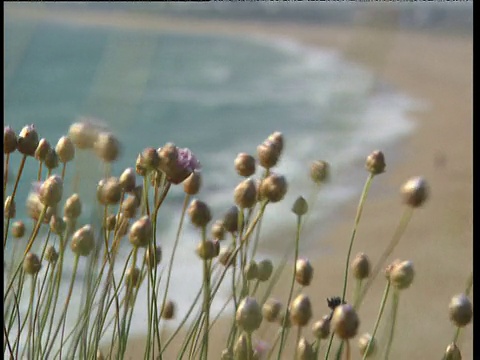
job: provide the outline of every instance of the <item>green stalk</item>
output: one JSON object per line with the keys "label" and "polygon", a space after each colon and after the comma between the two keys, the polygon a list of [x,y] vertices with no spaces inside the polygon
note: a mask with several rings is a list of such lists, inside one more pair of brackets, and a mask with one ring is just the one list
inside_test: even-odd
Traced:
{"label": "green stalk", "polygon": [[394,334],[396,323],[397,316],[398,312],[399,298],[400,294],[399,290],[395,289],[393,293],[392,305],[391,314],[391,324],[388,341],[386,350],[385,355],[385,360],[388,360],[394,336]]}

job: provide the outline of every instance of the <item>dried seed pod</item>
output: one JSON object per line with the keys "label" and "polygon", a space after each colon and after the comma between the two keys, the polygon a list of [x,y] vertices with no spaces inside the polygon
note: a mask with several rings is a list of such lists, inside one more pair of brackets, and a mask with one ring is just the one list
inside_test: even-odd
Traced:
{"label": "dried seed pod", "polygon": [[121,185],[122,190],[127,193],[132,191],[135,189],[136,183],[136,179],[135,170],[132,168],[126,168],[121,175],[119,179],[120,187]]}
{"label": "dried seed pod", "polygon": [[39,191],[39,199],[42,204],[49,207],[53,207],[57,205],[60,201],[62,197],[63,191],[63,180],[57,175],[52,175],[46,180],[41,184]]}
{"label": "dried seed pod", "polygon": [[237,173],[241,176],[245,177],[249,177],[253,175],[255,172],[255,161],[254,157],[245,153],[239,153],[236,158],[234,162],[235,169]]}
{"label": "dried seed pod", "polygon": [[19,239],[23,237],[25,233],[25,225],[23,221],[17,221],[12,224],[12,233],[13,237]]}
{"label": "dried seed pod", "polygon": [[403,261],[398,263],[391,269],[389,277],[391,283],[395,288],[399,289],[405,289],[409,287],[413,281],[415,273],[412,261]]}
{"label": "dried seed pod", "polygon": [[211,228],[211,233],[213,238],[217,240],[221,241],[225,239],[225,231],[224,224],[223,220],[218,220],[216,221],[215,221]]}
{"label": "dried seed pod", "polygon": [[53,246],[52,245],[48,245],[45,251],[45,259],[51,264],[57,263],[56,262],[59,256],[57,252]]}
{"label": "dried seed pod", "polygon": [[301,327],[306,326],[312,316],[312,310],[311,303],[309,297],[303,294],[300,294],[294,299],[289,308],[290,316],[293,325]]}
{"label": "dried seed pod", "polygon": [[377,150],[375,150],[368,156],[366,160],[365,167],[372,175],[376,175],[380,174],[384,172],[386,167],[384,155],[381,151]]}
{"label": "dried seed pod", "polygon": [[315,338],[320,340],[321,339],[327,339],[330,334],[330,315],[324,315],[321,320],[316,321],[312,326],[312,332]]}
{"label": "dried seed pod", "polygon": [[281,147],[279,143],[271,141],[267,139],[261,144],[257,148],[257,155],[259,160],[259,164],[264,168],[269,169],[273,167],[278,163],[281,153]]}
{"label": "dried seed pod", "polygon": [[39,142],[34,154],[35,159],[36,159],[42,162],[44,161],[47,155],[51,148],[50,144],[46,139],[42,138]]}
{"label": "dried seed pod", "polygon": [[313,181],[318,184],[324,183],[329,181],[330,177],[330,166],[328,162],[320,160],[313,161],[310,167],[310,176]]}
{"label": "dried seed pod", "polygon": [[356,279],[361,280],[362,280],[369,277],[370,271],[370,262],[366,254],[362,253],[358,253],[354,259],[351,264],[351,269],[353,274]]}
{"label": "dried seed pod", "polygon": [[23,262],[23,268],[26,274],[33,275],[39,272],[41,268],[41,264],[40,260],[36,254],[30,252],[26,254],[26,255]]}
{"label": "dried seed pod", "polygon": [[237,205],[242,209],[247,209],[252,208],[255,204],[257,200],[257,190],[254,181],[251,179],[246,179],[237,186],[234,191],[234,200]]}
{"label": "dried seed pod", "polygon": [[306,200],[301,196],[299,196],[294,203],[292,207],[292,212],[297,215],[300,216],[302,216],[307,213],[308,209],[308,204]]}
{"label": "dried seed pod", "polygon": [[94,145],[94,149],[98,157],[102,160],[108,163],[115,161],[119,157],[120,153],[120,144],[116,137],[112,133],[106,132],[100,132],[97,136]]}
{"label": "dried seed pod", "polygon": [[219,258],[219,262],[224,266],[235,266],[235,261],[233,257],[233,251],[230,249],[224,249],[220,254]]}
{"label": "dried seed pod", "polygon": [[297,360],[314,360],[315,358],[315,353],[311,344],[303,337],[299,340],[299,341],[297,345]]}
{"label": "dried seed pod", "polygon": [[122,193],[122,188],[117,178],[111,177],[106,180],[100,180],[97,186],[97,198],[102,205],[115,205],[120,201]]}
{"label": "dried seed pod", "polygon": [[138,287],[140,283],[140,269],[136,267],[135,268],[131,267],[126,270],[125,275],[125,284],[128,286],[134,287]]}
{"label": "dried seed pod", "polygon": [[175,312],[175,304],[173,301],[169,300],[167,300],[164,305],[161,311],[161,317],[166,320],[169,320],[174,318]]}
{"label": "dried seed pod", "polygon": [[108,216],[106,220],[105,226],[107,230],[108,231],[112,231],[115,229],[116,219],[116,215],[114,214],[112,214]]}
{"label": "dried seed pod", "polygon": [[49,225],[52,232],[58,235],[63,235],[65,232],[67,225],[65,221],[60,217],[53,215],[50,219]]}
{"label": "dried seed pod", "polygon": [[191,221],[194,226],[199,227],[205,227],[211,219],[211,215],[210,210],[206,203],[199,200],[193,200],[190,205],[188,209],[188,213]]}
{"label": "dried seed pod", "polygon": [[263,281],[268,281],[273,271],[273,265],[272,261],[268,259],[265,259],[257,263],[257,279],[260,281],[265,282]]}
{"label": "dried seed pod", "polygon": [[259,190],[260,197],[266,199],[272,203],[277,202],[283,199],[287,191],[288,186],[284,176],[278,175],[272,173],[266,178],[261,182]]}
{"label": "dried seed pod", "polygon": [[4,154],[9,154],[15,151],[17,147],[17,138],[15,133],[13,129],[9,126],[5,126],[4,129]]}
{"label": "dried seed pod", "polygon": [[195,195],[199,192],[201,185],[202,181],[201,180],[201,172],[197,170],[195,170],[185,179],[183,183],[184,191],[187,194],[191,195]]}
{"label": "dried seed pod", "polygon": [[298,283],[303,286],[309,286],[313,277],[313,267],[308,259],[304,258],[299,258],[296,263],[295,280],[296,278],[297,284]]}
{"label": "dried seed pod", "polygon": [[428,197],[429,193],[429,188],[427,182],[421,177],[414,177],[405,182],[401,189],[402,198],[404,203],[409,206],[413,208],[419,207],[424,204]]}
{"label": "dried seed pod", "polygon": [[116,225],[117,236],[120,238],[124,236],[128,233],[129,227],[130,224],[128,219],[121,213],[119,213],[117,218],[115,227]]}
{"label": "dried seed pod", "polygon": [[131,226],[129,236],[129,240],[132,245],[136,247],[146,247],[150,242],[153,236],[153,229],[151,221],[148,216],[143,216],[143,217],[134,222]]}
{"label": "dried seed pod", "polygon": [[122,201],[121,211],[127,218],[131,219],[135,218],[137,210],[140,204],[136,197],[134,196],[128,196]]}
{"label": "dried seed pod", "polygon": [[93,249],[95,244],[94,238],[94,234],[91,225],[85,225],[74,233],[72,237],[71,246],[72,251],[76,254],[82,256],[88,256]]}
{"label": "dried seed pod", "polygon": [[62,136],[58,141],[55,150],[57,154],[60,161],[60,162],[65,163],[69,162],[74,159],[75,153],[75,147],[72,141],[69,137],[65,136]]}
{"label": "dried seed pod", "polygon": [[331,325],[333,330],[338,337],[343,340],[347,340],[354,337],[357,333],[358,328],[360,322],[357,314],[355,310],[351,305],[347,304],[342,304],[337,306],[333,312],[331,320]]}
{"label": "dried seed pod", "polygon": [[141,158],[140,163],[141,167],[145,168],[148,172],[157,169],[160,163],[160,158],[158,154],[156,149],[151,147],[146,147],[143,151],[140,157]]}
{"label": "dried seed pod", "polygon": [[152,246],[148,246],[146,251],[145,254],[146,263],[149,269],[151,269],[155,266],[159,266],[157,265],[161,262],[162,256],[162,250],[160,246],[155,246],[155,251],[151,250],[154,248]]}
{"label": "dried seed pod", "polygon": [[243,360],[252,359],[253,355],[253,352],[251,348],[250,350],[250,354],[248,354],[248,347],[247,336],[245,333],[241,333],[235,343],[233,351],[234,357],[235,360]]}
{"label": "dried seed pod", "polygon": [[87,121],[78,122],[74,123],[70,126],[68,136],[72,141],[77,148],[82,149],[89,149],[93,148],[96,139],[98,134],[99,128],[92,123]]}
{"label": "dried seed pod", "polygon": [[360,352],[360,354],[366,358],[372,357],[375,353],[377,348],[377,344],[376,339],[372,337],[369,333],[364,333],[363,335],[359,337],[358,341],[358,345]]}
{"label": "dried seed pod", "polygon": [[284,145],[284,138],[282,133],[278,131],[275,131],[275,132],[268,136],[267,141],[273,142],[280,152],[283,151]]}
{"label": "dried seed pod", "polygon": [[50,149],[46,155],[44,162],[47,169],[52,170],[58,167],[59,163],[58,155],[54,149]]}
{"label": "dried seed pod", "polygon": [[16,203],[14,199],[13,200],[11,196],[9,196],[5,199],[4,208],[4,217],[7,218],[15,218],[16,214]]}
{"label": "dried seed pod", "polygon": [[34,125],[26,125],[28,126],[23,127],[17,138],[17,147],[18,151],[24,155],[29,156],[34,156],[36,150],[38,146],[39,141],[37,132]]}
{"label": "dried seed pod", "polygon": [[268,322],[276,322],[279,318],[282,307],[282,306],[281,302],[276,299],[272,298],[269,298],[264,304],[262,308],[262,312],[264,319]]}
{"label": "dried seed pod", "polygon": [[246,296],[240,303],[237,310],[236,315],[236,321],[239,326],[246,332],[250,333],[257,329],[260,325],[262,321],[262,313],[261,309],[256,300],[252,297]]}
{"label": "dried seed pod", "polygon": [[471,319],[472,319],[473,313],[472,305],[468,297],[464,294],[459,294],[451,298],[449,306],[449,315],[450,319],[455,326],[459,327],[463,327],[470,323]]}
{"label": "dried seed pod", "polygon": [[81,215],[82,207],[82,206],[79,195],[75,193],[70,196],[66,201],[64,207],[64,216],[71,219],[76,219]]}
{"label": "dried seed pod", "polygon": [[444,355],[444,360],[462,360],[462,358],[461,353],[458,347],[455,343],[452,343],[448,345]]}
{"label": "dried seed pod", "polygon": [[236,206],[232,206],[225,214],[224,216],[223,223],[224,227],[227,232],[234,233],[238,230],[238,209]]}
{"label": "dried seed pod", "polygon": [[207,241],[202,241],[198,243],[196,250],[197,255],[201,258],[201,259],[206,260],[212,259],[218,255],[217,247],[214,242],[210,240],[205,240]]}
{"label": "dried seed pod", "polygon": [[253,259],[249,264],[246,265],[245,270],[245,276],[247,280],[252,280],[256,279],[258,271],[257,264]]}

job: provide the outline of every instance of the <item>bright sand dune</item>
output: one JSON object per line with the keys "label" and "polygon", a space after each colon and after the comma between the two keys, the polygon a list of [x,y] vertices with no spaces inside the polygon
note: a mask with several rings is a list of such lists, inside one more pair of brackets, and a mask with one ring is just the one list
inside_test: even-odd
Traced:
{"label": "bright sand dune", "polygon": [[[359,228],[353,254],[363,250],[375,262],[391,237],[404,209],[400,204],[398,190],[401,184],[410,176],[423,175],[431,185],[431,197],[424,207],[416,212],[392,258],[411,259],[415,264],[416,278],[411,288],[402,293],[396,334],[391,359],[440,359],[455,330],[448,318],[448,304],[452,296],[463,291],[465,282],[473,267],[472,250],[473,173],[472,58],[472,38],[430,33],[410,32],[387,26],[371,26],[331,27],[282,23],[232,22],[173,19],[134,15],[98,13],[38,11],[21,13],[13,8],[6,10],[6,16],[25,16],[31,19],[72,22],[90,26],[110,26],[135,29],[151,29],[200,33],[219,33],[245,36],[249,34],[286,36],[312,46],[331,47],[376,72],[381,78],[428,105],[413,115],[418,124],[416,131],[399,145],[395,166],[388,166],[388,159],[394,155],[386,152],[387,172],[374,180]],[[328,312],[325,298],[341,294],[345,257],[357,203],[355,199],[345,209],[335,229],[321,240],[332,246],[335,252],[327,258],[311,259],[315,267],[315,281],[308,290],[314,305],[314,316],[318,318]],[[361,325],[360,332],[372,331],[384,286],[384,279],[379,275],[360,312]],[[225,341],[226,327],[222,325],[212,334],[211,359],[217,359]],[[471,324],[462,334],[459,344],[465,359],[473,359],[473,338]],[[142,340],[132,341],[130,349],[130,359],[136,359],[143,353]],[[279,286],[276,292],[286,298],[287,288]],[[443,164],[438,163],[439,154],[445,159]],[[354,347],[353,358],[360,358]],[[280,282],[289,283],[289,276]]]}

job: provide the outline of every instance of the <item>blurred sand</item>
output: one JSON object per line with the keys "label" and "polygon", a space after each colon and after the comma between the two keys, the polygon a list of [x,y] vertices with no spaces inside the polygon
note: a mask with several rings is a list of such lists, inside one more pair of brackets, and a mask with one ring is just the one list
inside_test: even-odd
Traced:
{"label": "blurred sand", "polygon": [[[134,29],[146,29],[245,36],[249,34],[284,36],[315,46],[330,47],[340,50],[345,56],[366,66],[377,73],[381,78],[427,104],[427,108],[412,115],[419,122],[415,133],[400,144],[400,154],[386,154],[387,172],[374,180],[358,230],[352,256],[361,251],[366,252],[374,263],[390,239],[404,209],[399,200],[399,186],[412,175],[423,175],[431,186],[431,197],[424,207],[415,212],[405,234],[390,260],[397,258],[413,260],[416,270],[416,277],[412,287],[402,293],[396,334],[391,359],[440,359],[455,331],[448,318],[448,304],[452,296],[463,291],[466,280],[473,268],[473,181],[473,92],[473,44],[471,36],[464,37],[405,31],[379,22],[374,26],[354,25],[350,27],[330,27],[284,23],[232,22],[174,19],[135,15],[73,12],[21,12],[12,8],[5,12],[7,16],[24,16],[30,19],[71,22],[85,25],[112,26]],[[315,269],[315,280],[306,292],[311,296],[316,320],[327,313],[326,297],[341,295],[345,257],[358,199],[346,207],[337,227],[324,240],[335,250],[329,258],[312,259]],[[384,286],[384,280],[380,274],[360,310],[361,332],[372,331]],[[212,335],[210,358],[218,359],[228,332],[224,326],[218,326]],[[471,324],[462,334],[459,343],[464,359],[473,359],[473,332]],[[143,358],[142,339],[131,342],[128,359]],[[285,297],[288,292],[286,287],[279,286],[275,292]],[[396,167],[388,166],[389,157],[396,157]],[[289,275],[280,284],[290,283]],[[353,359],[360,358],[355,348]],[[311,340],[310,330],[304,333]],[[173,353],[166,358],[175,358]]]}

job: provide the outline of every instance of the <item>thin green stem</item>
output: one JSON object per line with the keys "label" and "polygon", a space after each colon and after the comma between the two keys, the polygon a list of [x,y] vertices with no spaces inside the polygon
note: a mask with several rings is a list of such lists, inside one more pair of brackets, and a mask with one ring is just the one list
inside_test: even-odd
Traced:
{"label": "thin green stem", "polygon": [[388,360],[392,345],[393,341],[396,324],[396,322],[398,311],[399,301],[400,291],[396,289],[395,289],[393,293],[392,305],[391,314],[391,324],[387,345],[385,355],[385,360]]}

